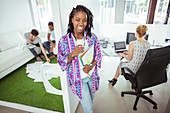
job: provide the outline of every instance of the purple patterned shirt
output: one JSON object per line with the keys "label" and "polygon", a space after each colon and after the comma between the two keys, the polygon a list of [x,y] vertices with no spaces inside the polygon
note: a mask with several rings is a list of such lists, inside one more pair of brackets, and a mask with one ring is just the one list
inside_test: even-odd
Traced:
{"label": "purple patterned shirt", "polygon": [[[81,100],[82,98],[81,80],[79,61],[77,55],[74,60],[72,60],[68,65],[67,62],[67,58],[69,54],[69,53],[73,51],[75,47],[75,43],[73,39],[73,38],[72,34],[70,38],[69,39],[69,34],[67,34],[61,38],[58,43],[58,54],[57,59],[60,66],[63,72],[64,71],[66,70],[67,76],[68,84],[74,94],[76,94]],[[92,33],[92,35],[91,37],[87,36],[86,39],[88,43],[88,47],[90,47],[93,43],[94,45],[94,58],[97,62],[96,66],[93,68],[95,68],[92,74],[93,80],[92,88],[92,92],[94,93],[98,90],[99,86],[99,79],[100,79],[97,72],[97,67],[101,68],[101,62],[102,58],[100,48],[99,42],[96,35]]]}

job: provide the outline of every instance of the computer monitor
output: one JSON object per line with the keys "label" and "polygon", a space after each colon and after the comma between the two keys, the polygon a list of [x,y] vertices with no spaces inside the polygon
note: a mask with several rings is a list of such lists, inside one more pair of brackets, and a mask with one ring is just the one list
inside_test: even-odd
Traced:
{"label": "computer monitor", "polygon": [[136,40],[135,33],[132,33],[128,32],[127,35],[126,39],[126,43],[128,46],[131,41],[135,41]]}
{"label": "computer monitor", "polygon": [[[127,35],[126,39],[126,43],[128,46],[131,41],[135,41],[136,39],[135,33],[132,33],[128,32]],[[149,34],[146,34],[144,38],[146,40],[148,40]]]}

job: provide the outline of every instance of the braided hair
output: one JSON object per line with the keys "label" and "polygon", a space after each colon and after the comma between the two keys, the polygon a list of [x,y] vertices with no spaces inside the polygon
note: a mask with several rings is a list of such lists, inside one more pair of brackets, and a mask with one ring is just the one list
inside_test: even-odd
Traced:
{"label": "braided hair", "polygon": [[87,25],[85,29],[86,33],[87,31],[87,36],[88,34],[91,38],[91,28],[93,28],[93,15],[90,10],[85,7],[86,6],[81,5],[77,5],[75,9],[74,6],[69,16],[69,22],[67,30],[67,34],[70,33],[69,37],[71,37],[71,33],[74,33],[74,27],[72,22],[72,18],[73,18],[76,12],[82,11],[86,13],[87,17]]}

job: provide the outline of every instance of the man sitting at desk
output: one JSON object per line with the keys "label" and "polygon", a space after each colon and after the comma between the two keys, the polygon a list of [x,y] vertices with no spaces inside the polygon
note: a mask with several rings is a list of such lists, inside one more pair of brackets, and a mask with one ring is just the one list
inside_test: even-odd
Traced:
{"label": "man sitting at desk", "polygon": [[128,67],[135,75],[136,73],[144,59],[148,49],[150,48],[150,43],[146,41],[143,37],[145,36],[147,30],[148,30],[147,26],[143,25],[139,25],[136,29],[136,36],[137,40],[136,41],[132,41],[129,45],[129,47],[128,51],[124,51],[123,53],[117,53],[121,56],[127,60],[129,61],[125,62],[120,62],[119,66],[117,68],[116,73],[113,79],[108,81],[110,82],[108,83],[111,83],[113,87],[116,84],[117,80],[118,76],[119,78],[120,72],[122,67]]}
{"label": "man sitting at desk", "polygon": [[[50,62],[50,60],[47,56],[46,52],[44,48],[41,40],[38,36],[39,33],[38,32],[36,29],[32,29],[32,31],[30,32],[28,32],[24,34],[25,38],[27,41],[27,46],[28,48],[31,52],[36,58],[38,61],[42,61],[42,59],[45,60],[47,60],[47,62]],[[39,47],[37,48],[42,50],[40,54],[38,54],[35,50],[36,47]]]}

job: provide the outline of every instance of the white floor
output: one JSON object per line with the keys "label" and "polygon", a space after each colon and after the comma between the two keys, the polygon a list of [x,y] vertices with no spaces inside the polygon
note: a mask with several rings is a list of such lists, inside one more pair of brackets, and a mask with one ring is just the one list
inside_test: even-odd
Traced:
{"label": "white floor", "polygon": [[[149,103],[146,101],[142,99],[139,100],[137,107],[137,111],[133,111],[133,107],[135,99],[135,96],[130,95],[126,95],[123,97],[120,95],[122,91],[128,91],[132,90],[129,81],[125,80],[123,76],[120,76],[116,85],[113,88],[112,86],[108,84],[108,79],[112,79],[116,70],[117,66],[119,63],[119,61],[120,57],[115,57],[103,56],[102,63],[102,67],[99,71],[100,79],[100,86],[98,91],[96,92],[94,100],[94,113],[164,113],[166,109],[168,101],[170,97],[170,70],[169,68],[168,75],[168,82],[148,89],[154,90],[153,91],[153,96],[146,95],[148,96],[154,100],[157,104],[158,105],[158,109],[157,110],[153,109],[153,106]],[[26,113],[28,112],[13,109],[0,106],[0,113]],[[77,108],[76,113],[84,113],[82,107],[80,103],[79,104]]]}
{"label": "white floor", "polygon": [[[136,98],[135,96],[130,95],[126,95],[123,97],[121,97],[121,92],[124,91],[128,91],[132,90],[129,81],[125,80],[123,76],[120,76],[116,85],[113,87],[108,83],[108,79],[112,79],[116,70],[116,68],[119,63],[119,61],[120,57],[112,57],[104,56],[102,60],[102,67],[99,72],[100,74],[100,87],[95,96],[94,101],[94,113],[164,113],[170,96],[170,81],[168,78],[168,82],[148,89],[150,89],[153,91],[153,95],[151,97],[148,93],[147,96],[148,96],[154,100],[157,104],[158,105],[158,109],[157,110],[153,109],[153,106],[148,102],[142,99],[139,100],[137,107],[137,111],[134,111],[133,108],[134,102]],[[76,112],[77,113],[83,113],[83,109],[80,102]],[[170,77],[170,71],[168,71],[169,75]]]}

